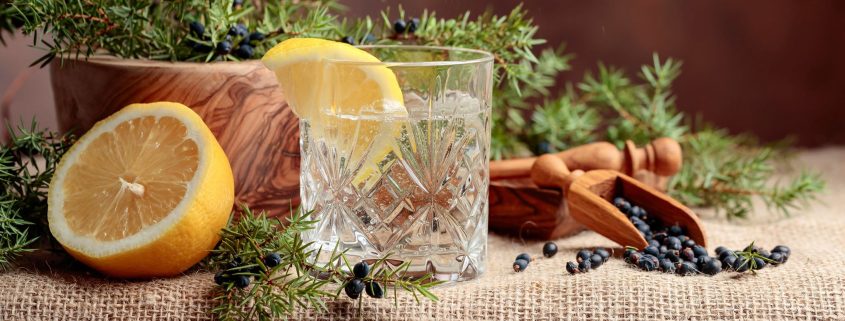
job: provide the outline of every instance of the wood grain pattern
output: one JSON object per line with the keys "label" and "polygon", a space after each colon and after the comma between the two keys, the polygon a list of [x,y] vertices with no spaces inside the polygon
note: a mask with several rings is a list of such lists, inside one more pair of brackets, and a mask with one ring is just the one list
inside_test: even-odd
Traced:
{"label": "wood grain pattern", "polygon": [[229,158],[235,177],[236,201],[246,203],[255,209],[266,210],[271,216],[287,215],[289,208],[299,205],[299,173],[300,159],[298,119],[288,107],[273,74],[257,61],[208,63],[175,63],[95,57],[85,61],[69,60],[54,62],[50,68],[58,121],[61,130],[82,133],[88,130],[94,123],[129,104],[162,101],[175,101],[189,106],[200,115],[217,138]]}

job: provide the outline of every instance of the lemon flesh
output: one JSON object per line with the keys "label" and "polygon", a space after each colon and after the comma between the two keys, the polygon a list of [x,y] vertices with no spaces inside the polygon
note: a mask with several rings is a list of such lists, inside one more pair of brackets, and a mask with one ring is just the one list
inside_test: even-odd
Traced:
{"label": "lemon flesh", "polygon": [[200,117],[186,106],[174,103],[133,104],[99,122],[76,142],[60,161],[50,185],[48,219],[52,234],[72,255],[84,263],[106,274],[123,277],[144,277],[167,276],[178,274],[205,257],[219,239],[219,231],[226,225],[234,200],[234,184],[231,168],[222,149]]}
{"label": "lemon flesh", "polygon": [[280,43],[266,53],[262,60],[266,67],[274,72],[288,102],[295,114],[307,122],[309,134],[332,148],[344,159],[344,163],[354,167],[361,165],[352,183],[356,185],[364,182],[378,172],[378,164],[395,152],[395,143],[402,130],[401,119],[407,118],[407,112],[403,104],[403,94],[394,72],[369,53],[348,44],[320,39],[302,38],[293,38]]}

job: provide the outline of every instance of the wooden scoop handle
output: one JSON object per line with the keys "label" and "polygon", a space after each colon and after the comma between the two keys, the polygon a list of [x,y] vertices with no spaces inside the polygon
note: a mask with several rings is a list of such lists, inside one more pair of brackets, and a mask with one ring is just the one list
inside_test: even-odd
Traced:
{"label": "wooden scoop handle", "polygon": [[[670,138],[658,138],[642,148],[638,148],[630,141],[626,142],[624,151],[619,151],[614,144],[606,142],[599,142],[582,145],[560,152],[552,154],[562,159],[567,167],[573,170],[577,169],[587,171],[597,169],[611,169],[632,175],[640,170],[647,170],[661,176],[670,176],[675,174],[680,170],[682,162],[682,151],[680,145],[674,140]],[[536,157],[490,162],[490,179],[516,177],[529,177],[532,166],[537,159]]]}
{"label": "wooden scoop handle", "polygon": [[546,154],[537,158],[530,170],[530,175],[532,179],[538,186],[542,187],[561,188],[565,195],[573,181],[585,173],[581,170],[576,170],[571,173],[565,162],[559,157],[553,154]]}

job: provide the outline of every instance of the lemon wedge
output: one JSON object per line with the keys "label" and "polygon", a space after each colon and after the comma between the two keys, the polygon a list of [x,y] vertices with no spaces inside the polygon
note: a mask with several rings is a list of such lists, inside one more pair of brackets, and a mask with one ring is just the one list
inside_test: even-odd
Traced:
{"label": "lemon wedge", "polygon": [[96,124],[72,146],[60,161],[50,185],[48,219],[51,232],[69,253],[82,262],[108,275],[128,278],[170,276],[179,274],[206,256],[219,239],[219,232],[227,223],[234,200],[234,183],[231,168],[221,147],[199,116],[189,108],[177,103],[160,102],[130,105]]}
{"label": "lemon wedge", "polygon": [[401,120],[408,116],[403,103],[403,94],[394,72],[369,53],[344,43],[312,38],[292,38],[280,43],[267,52],[262,60],[266,67],[274,72],[288,103],[296,115],[307,122],[310,138],[321,140],[336,151],[346,164],[352,166],[361,165],[352,182],[356,186],[371,180],[379,174],[379,164],[395,153],[396,140],[403,130]]}

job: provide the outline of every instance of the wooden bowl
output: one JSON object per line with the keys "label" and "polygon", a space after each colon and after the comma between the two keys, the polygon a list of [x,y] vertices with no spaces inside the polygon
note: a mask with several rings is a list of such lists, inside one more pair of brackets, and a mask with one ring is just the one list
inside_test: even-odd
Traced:
{"label": "wooden bowl", "polygon": [[270,216],[285,215],[299,204],[299,175],[300,159],[298,119],[289,108],[273,74],[257,61],[241,62],[194,63],[118,59],[111,57],[91,57],[87,61],[69,59],[52,63],[50,70],[58,121],[61,130],[82,134],[98,121],[129,104],[162,101],[180,102],[190,107],[200,115],[217,138],[229,158],[235,178],[236,202],[245,202],[253,208],[267,210]]}

